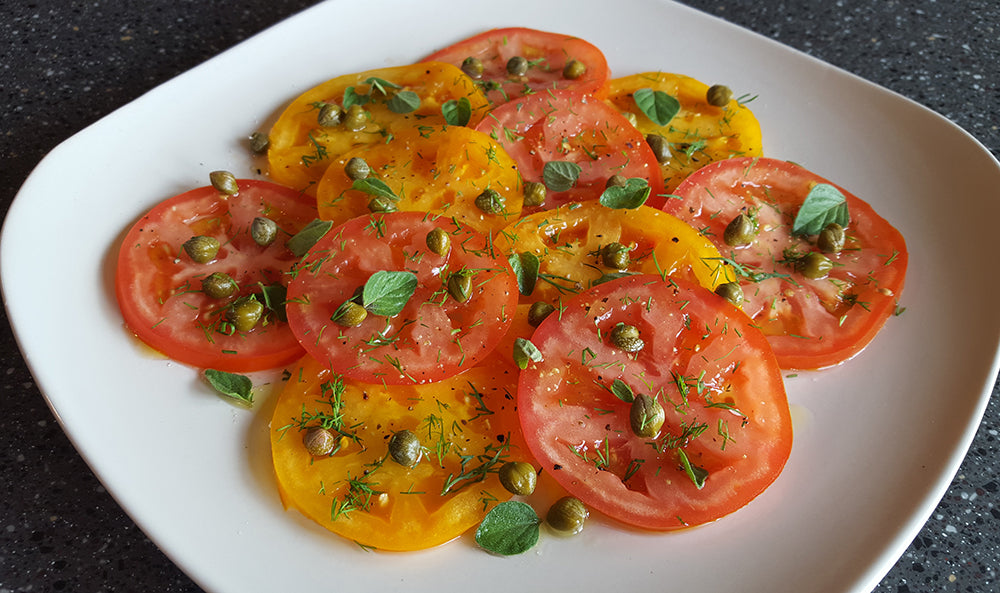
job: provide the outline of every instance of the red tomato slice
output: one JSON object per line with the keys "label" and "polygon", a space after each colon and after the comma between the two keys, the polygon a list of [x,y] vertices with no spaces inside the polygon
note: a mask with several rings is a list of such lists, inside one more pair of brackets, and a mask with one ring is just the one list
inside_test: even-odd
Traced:
{"label": "red tomato slice", "polygon": [[[748,318],[715,294],[687,281],[641,275],[605,283],[575,297],[561,311],[546,318],[531,337],[543,360],[530,363],[519,377],[518,409],[526,440],[536,459],[564,488],[591,508],[625,523],[650,530],[673,530],[712,521],[744,506],[774,481],[788,458],[792,442],[791,418],[780,371],[765,338]],[[664,411],[665,422],[653,436],[637,436],[630,419],[632,405],[612,392],[655,398]],[[619,323],[635,326],[645,347],[630,355],[612,343],[612,332]]]}
{"label": "red tomato slice", "polygon": [[[824,254],[834,265],[827,276],[815,279],[804,276],[797,264],[805,253],[818,251],[816,237],[792,236],[791,231],[796,214],[812,187],[818,184],[836,185],[796,164],[773,159],[743,158],[716,162],[694,173],[675,190],[680,200],[670,200],[663,209],[707,232],[723,255],[742,266],[743,308],[767,336],[783,369],[812,369],[836,365],[861,351],[875,336],[896,309],[904,283],[908,257],[905,240],[893,226],[874,211],[871,206],[843,188],[836,186],[845,197],[850,218],[843,251]],[[723,239],[726,226],[740,213],[755,213],[760,232],[749,246],[729,247]]]}
{"label": "red tomato slice", "polygon": [[[491,30],[458,42],[427,57],[421,61],[447,62],[461,68],[468,57],[478,59],[483,67],[481,72],[463,68],[487,94],[490,101],[498,104],[540,91],[555,89],[571,89],[600,97],[605,94],[610,75],[605,56],[597,47],[586,41],[572,36],[524,28],[505,28]],[[529,65],[523,74],[511,74],[507,68],[508,61],[517,56],[524,58]],[[567,63],[574,60],[580,62],[584,70],[582,74],[574,78],[568,78],[564,73]]]}
{"label": "red tomato slice", "polygon": [[[284,288],[286,271],[297,259],[285,245],[285,240],[316,217],[315,201],[283,186],[256,180],[238,180],[239,194],[232,196],[222,195],[210,186],[189,191],[158,204],[129,230],[122,244],[117,265],[116,294],[126,325],[145,343],[173,359],[199,367],[236,372],[246,372],[276,367],[297,359],[303,352],[287,324],[275,310],[266,309],[263,318],[251,331],[239,332],[224,322],[224,312],[237,298],[255,294],[263,301],[263,286]],[[192,236],[211,236],[221,245],[217,256],[207,263],[196,263],[181,247]],[[229,274],[240,288],[229,298],[212,298],[202,292],[202,280],[215,272]],[[250,225],[257,216],[265,216],[278,223],[278,238],[266,248],[255,243],[249,234]],[[280,303],[272,303],[280,311]]]}
{"label": "red tomato slice", "polygon": [[[514,158],[525,181],[544,182],[545,165],[552,162],[571,163],[581,168],[570,190],[548,187],[543,208],[553,208],[569,202],[579,202],[600,197],[611,175],[645,179],[651,187],[647,205],[658,208],[664,203],[662,174],[655,156],[642,135],[625,117],[608,104],[578,92],[565,90],[544,92],[509,102],[496,108],[480,122],[476,129],[490,134]],[[532,210],[526,206],[525,213]]]}
{"label": "red tomato slice", "polygon": [[[361,381],[408,384],[441,380],[471,367],[494,348],[513,320],[518,294],[516,279],[505,258],[494,250],[486,237],[449,219],[418,212],[398,212],[357,217],[328,232],[313,248],[296,271],[296,278],[289,285],[287,311],[290,325],[308,352],[338,373]],[[412,272],[418,281],[414,292],[398,315],[384,316],[371,313],[357,327],[344,327],[332,320],[338,308],[377,272]],[[447,286],[452,275],[466,273],[470,279],[468,301],[461,302],[449,294]],[[442,256],[427,249],[426,235],[439,227],[450,237],[450,249]]]}

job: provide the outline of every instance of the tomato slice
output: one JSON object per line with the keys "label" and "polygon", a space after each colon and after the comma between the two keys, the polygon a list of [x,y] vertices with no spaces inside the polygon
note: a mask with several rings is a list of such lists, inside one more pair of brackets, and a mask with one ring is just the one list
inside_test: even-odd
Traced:
{"label": "tomato slice", "polygon": [[[610,74],[605,56],[596,46],[578,37],[526,28],[501,28],[487,31],[458,42],[427,57],[423,61],[445,62],[461,67],[467,58],[478,59],[482,67],[481,73],[464,68],[487,94],[492,103],[499,104],[541,91],[556,89],[570,89],[600,97],[605,93]],[[508,61],[516,57],[524,58],[528,64],[524,74],[508,72]],[[582,64],[583,73],[575,77],[567,77],[564,71],[568,63],[574,60]]]}
{"label": "tomato slice", "polygon": [[658,163],[642,134],[619,113],[604,102],[575,91],[561,90],[535,94],[496,107],[477,127],[497,140],[517,162],[524,181],[545,183],[545,167],[551,163],[569,163],[581,169],[569,190],[547,183],[548,188],[543,207],[552,208],[567,203],[600,198],[611,175],[645,179],[651,188],[646,205],[659,208],[664,201],[662,179]]}
{"label": "tomato slice", "polygon": [[[362,158],[372,171],[369,178],[382,181],[398,200],[389,199],[393,207],[403,211],[424,211],[455,218],[461,223],[482,232],[497,231],[516,219],[521,209],[523,193],[516,163],[498,143],[485,134],[468,128],[452,126],[438,126],[394,137],[391,141],[370,145],[353,150],[332,161],[320,182],[317,192],[318,208],[321,218],[339,222],[371,212],[369,204],[374,198],[372,193],[353,188],[354,182],[345,171],[345,164],[352,158]],[[497,211],[488,213],[476,205],[476,198],[487,189],[496,191],[504,203]]]}
{"label": "tomato slice", "polygon": [[[611,80],[607,99],[619,112],[635,114],[637,127],[643,135],[658,134],[666,138],[671,156],[661,166],[666,191],[670,192],[694,171],[714,161],[743,156],[760,156],[762,152],[761,130],[758,121],[749,108],[737,98],[731,98],[724,106],[714,106],[707,101],[708,85],[688,76],[657,72],[648,72]],[[646,116],[635,102],[634,92],[641,89],[660,91],[677,100],[680,109],[666,125],[659,125]]]}
{"label": "tomato slice", "polygon": [[[743,158],[717,162],[698,171],[675,190],[681,200],[671,200],[664,208],[697,227],[705,228],[723,255],[742,266],[743,308],[768,337],[782,368],[812,369],[836,365],[861,351],[874,337],[896,309],[904,283],[908,254],[904,238],[893,226],[874,211],[871,206],[843,188],[795,164],[779,160]],[[819,251],[815,237],[794,236],[791,232],[794,219],[810,190],[817,184],[832,184],[845,196],[850,222],[846,229],[846,244],[841,252],[823,254],[833,263],[827,277],[809,278],[800,269],[804,254]],[[725,228],[740,213],[756,215],[759,233],[750,245],[730,248],[723,240]]]}
{"label": "tomato slice", "polygon": [[[519,378],[518,409],[526,440],[537,461],[568,491],[591,508],[624,523],[651,530],[673,530],[712,521],[746,505],[777,478],[789,455],[792,442],[792,425],[781,374],[765,338],[747,317],[712,292],[682,280],[640,275],[601,284],[575,297],[538,327],[532,339],[544,360],[530,363]],[[630,397],[642,395],[655,400],[664,411],[665,423],[650,436],[640,436],[632,429]],[[635,326],[645,347],[630,355],[612,343],[612,332],[619,323]]]}
{"label": "tomato slice", "polygon": [[[517,281],[505,259],[494,251],[486,237],[449,219],[416,212],[400,212],[357,217],[328,232],[313,248],[296,271],[296,278],[289,284],[287,312],[290,325],[308,352],[338,373],[362,381],[395,384],[422,383],[441,380],[471,367],[493,349],[510,325],[517,301]],[[410,272],[416,276],[417,287],[398,314],[386,316],[371,313],[356,327],[344,327],[332,320],[337,310],[378,272]],[[439,227],[450,237],[450,249],[441,256],[427,249],[426,235]],[[468,300],[461,302],[449,294],[448,284],[452,275],[468,277]]]}
{"label": "tomato slice", "polygon": [[[231,196],[222,195],[211,186],[195,189],[161,202],[139,220],[127,233],[119,253],[116,275],[116,294],[126,325],[145,343],[171,358],[198,367],[243,372],[273,368],[292,361],[302,355],[302,349],[282,317],[281,308],[286,272],[297,259],[285,245],[285,240],[316,217],[314,201],[290,189],[264,181],[238,180],[239,194]],[[239,298],[257,294],[258,301],[274,300],[271,308],[265,308],[263,318],[250,331],[240,332],[225,321],[225,313]],[[207,263],[196,263],[181,246],[194,236],[210,236],[221,244],[217,256]],[[213,298],[202,292],[202,281],[214,272],[228,274],[240,288],[227,298]],[[258,215],[272,219],[279,227],[279,237],[267,247],[260,247],[248,234],[252,221]]]}
{"label": "tomato slice", "polygon": [[[497,478],[498,469],[508,460],[530,460],[526,448],[516,440],[518,428],[513,389],[516,384],[517,367],[497,361],[475,367],[460,376],[429,385],[384,387],[343,379],[308,356],[292,374],[277,403],[271,420],[271,454],[284,506],[293,507],[326,528],[364,546],[397,551],[422,549],[445,543],[479,523],[493,505],[510,497]],[[401,465],[388,456],[388,445],[394,433],[409,429],[423,447],[423,456],[412,468]],[[317,427],[330,430],[336,451],[311,455],[304,445],[304,436]]]}
{"label": "tomato slice", "polygon": [[[274,181],[300,190],[314,196],[317,184],[331,161],[358,146],[381,142],[392,136],[425,127],[445,125],[448,121],[442,112],[443,105],[450,101],[468,100],[471,116],[468,125],[474,127],[486,113],[489,104],[484,94],[457,67],[442,63],[423,63],[348,74],[337,77],[306,91],[287,106],[269,133],[270,146],[268,151],[269,173]],[[360,103],[365,111],[365,124],[358,129],[348,125],[346,115],[341,123],[320,125],[321,108],[326,104],[333,104],[347,111],[351,103]],[[420,104],[414,109],[391,103],[392,99],[404,93],[415,93]]]}

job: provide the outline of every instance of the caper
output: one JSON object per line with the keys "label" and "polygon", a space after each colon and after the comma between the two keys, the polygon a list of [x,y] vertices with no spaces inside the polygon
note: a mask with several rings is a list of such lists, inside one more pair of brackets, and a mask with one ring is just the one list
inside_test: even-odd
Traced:
{"label": "caper", "polygon": [[366,319],[368,312],[362,305],[352,300],[348,300],[338,307],[331,318],[331,320],[344,327],[357,327]]}
{"label": "caper", "polygon": [[467,75],[472,78],[477,79],[481,78],[484,70],[483,62],[477,58],[471,56],[464,59],[461,66],[461,70]]}
{"label": "caper", "polygon": [[334,103],[324,103],[319,110],[317,118],[318,124],[323,127],[334,127],[339,125],[344,119],[344,110],[338,105]]}
{"label": "caper", "polygon": [[529,66],[527,59],[521,56],[514,56],[509,59],[506,64],[507,73],[513,76],[522,76],[526,74]]}
{"label": "caper", "polygon": [[427,246],[430,251],[440,256],[444,256],[450,251],[450,234],[440,227],[436,227],[427,234],[425,241]]}
{"label": "caper", "polygon": [[574,80],[578,79],[586,73],[587,69],[585,65],[578,60],[572,59],[565,64],[563,71],[563,77],[567,79]]}
{"label": "caper", "polygon": [[717,286],[714,292],[734,305],[740,308],[742,308],[744,297],[744,293],[738,282],[731,282],[727,283],[723,283]]}
{"label": "caper", "polygon": [[606,182],[605,188],[618,187],[626,187],[628,179],[622,175],[614,174],[609,177]]}
{"label": "caper", "polygon": [[625,270],[629,267],[630,261],[630,249],[619,242],[613,242],[602,247],[600,251],[602,262],[606,267],[612,268],[618,270]]}
{"label": "caper", "polygon": [[576,534],[582,530],[589,513],[586,507],[578,498],[567,496],[556,501],[549,509],[546,516],[546,521],[553,530],[567,534]]}
{"label": "caper", "polygon": [[450,296],[460,302],[466,302],[471,298],[472,286],[472,280],[471,275],[465,272],[456,272],[449,275],[447,282],[447,289]]}
{"label": "caper", "polygon": [[250,231],[251,237],[257,245],[264,247],[268,246],[276,240],[278,229],[276,222],[266,217],[260,216],[254,218],[251,224]]}
{"label": "caper", "polygon": [[845,233],[843,227],[836,223],[829,223],[819,234],[817,240],[817,244],[821,251],[828,253],[838,253],[844,248],[845,240]]}
{"label": "caper", "polygon": [[200,235],[192,237],[182,245],[183,249],[194,262],[199,263],[207,263],[213,260],[216,256],[221,246],[219,241],[213,237]]}
{"label": "caper", "polygon": [[410,468],[414,467],[419,462],[422,452],[421,445],[418,437],[411,431],[404,429],[393,434],[388,443],[389,454],[393,461],[405,467]]}
{"label": "caper", "polygon": [[727,86],[719,84],[710,86],[706,93],[706,101],[711,105],[718,107],[724,107],[729,103],[732,97],[732,90]]}
{"label": "caper", "polygon": [[555,307],[552,305],[543,301],[538,301],[531,305],[528,312],[528,322],[532,327],[536,327],[547,317],[555,311]]}
{"label": "caper", "polygon": [[354,132],[361,131],[367,126],[369,114],[364,108],[357,104],[354,104],[349,107],[344,116],[344,124],[347,129]]}
{"label": "caper", "polygon": [[757,224],[753,218],[743,212],[732,219],[725,229],[723,237],[724,241],[727,245],[736,247],[748,245],[752,243],[757,233]]}
{"label": "caper", "polygon": [[353,157],[348,160],[344,167],[344,171],[348,178],[352,180],[365,179],[370,175],[371,169],[367,162],[362,157]]}
{"label": "caper", "polygon": [[665,414],[664,410],[657,400],[645,394],[640,394],[635,396],[630,409],[630,422],[633,433],[640,437],[651,438],[657,435],[665,420]]}
{"label": "caper", "polygon": [[666,138],[658,134],[653,133],[646,135],[645,139],[658,162],[662,164],[668,162],[672,157],[670,149],[670,145]]}
{"label": "caper", "polygon": [[249,138],[249,147],[252,153],[257,154],[263,154],[268,150],[270,142],[269,137],[266,133],[260,132],[253,132]]}
{"label": "caper", "polygon": [[375,196],[369,201],[368,206],[369,211],[376,213],[385,213],[396,212],[398,209],[394,201],[384,196]]}
{"label": "caper", "polygon": [[634,326],[622,323],[619,323],[612,329],[610,337],[612,344],[623,351],[630,353],[634,353],[643,349],[645,342],[641,339],[639,330]]}
{"label": "caper", "polygon": [[337,441],[337,437],[329,430],[321,427],[313,427],[306,430],[303,434],[303,443],[308,453],[315,457],[327,456],[333,451]]}
{"label": "caper", "polygon": [[234,195],[238,193],[239,189],[235,176],[229,171],[219,170],[221,171],[214,171],[210,173],[210,180],[211,184],[219,193],[229,195]]}
{"label": "caper", "polygon": [[227,274],[220,272],[215,272],[204,278],[201,285],[203,293],[214,299],[224,299],[233,295],[237,289],[237,285],[234,279]]}
{"label": "caper", "polygon": [[522,461],[512,462],[514,461],[503,464],[500,469],[498,475],[500,481],[504,488],[513,494],[521,496],[526,496],[532,494],[536,486],[537,476],[535,469],[531,464]]}
{"label": "caper", "polygon": [[806,277],[812,279],[820,279],[825,278],[833,267],[833,263],[825,256],[821,253],[817,252],[810,252],[803,257],[799,262],[798,267],[801,274]]}
{"label": "caper", "polygon": [[491,189],[486,189],[475,198],[475,205],[483,212],[487,214],[499,214],[503,212],[505,204],[503,197],[495,190]]}
{"label": "caper", "polygon": [[539,206],[543,204],[546,198],[546,188],[544,184],[539,182],[526,182],[524,185],[524,193],[523,206]]}
{"label": "caper", "polygon": [[249,332],[260,320],[264,311],[264,305],[252,296],[247,296],[236,300],[230,307],[226,309],[225,318],[238,332],[243,333]]}

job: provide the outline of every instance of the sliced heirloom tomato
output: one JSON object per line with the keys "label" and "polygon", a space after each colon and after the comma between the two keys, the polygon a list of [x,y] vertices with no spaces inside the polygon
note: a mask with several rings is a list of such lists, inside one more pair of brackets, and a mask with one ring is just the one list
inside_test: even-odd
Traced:
{"label": "sliced heirloom tomato", "polygon": [[[743,158],[717,162],[696,172],[675,190],[680,199],[669,201],[664,209],[699,228],[705,228],[726,259],[736,263],[744,298],[742,308],[767,335],[782,368],[811,369],[836,365],[861,351],[875,336],[895,310],[904,284],[908,255],[904,238],[892,225],[874,211],[871,206],[843,188],[795,164],[779,160]],[[835,187],[843,195],[850,221],[846,226],[844,246],[839,252],[821,252],[816,235],[801,236],[792,233],[795,218],[811,190],[819,184]],[[734,246],[725,244],[726,228],[741,213],[755,222],[750,244]],[[812,268],[810,261],[822,262],[828,260],[821,268]]]}
{"label": "sliced heirloom tomato", "polygon": [[[287,188],[263,181],[238,179],[239,194],[228,196],[210,186],[192,190],[159,203],[128,231],[119,253],[116,276],[116,296],[126,324],[144,343],[175,360],[199,367],[245,373],[279,366],[299,358],[303,351],[283,318],[285,273],[298,259],[285,245],[286,240],[316,217],[313,200]],[[265,306],[261,320],[249,331],[238,331],[226,316],[239,299],[251,298]],[[218,253],[204,263],[195,262],[182,245],[195,236],[211,237],[219,243]],[[250,229],[255,217],[265,217],[277,223],[277,238],[264,248],[252,239]],[[229,296],[210,296],[203,291],[203,282],[214,273],[226,274],[235,281],[236,290]]]}
{"label": "sliced heirloom tomato", "polygon": [[[657,160],[641,134],[627,119],[606,103],[575,91],[561,90],[541,93],[511,101],[494,109],[477,127],[497,140],[516,161],[525,182],[543,183],[547,188],[541,208],[553,208],[569,202],[576,202],[599,198],[605,189],[609,178],[615,175],[625,178],[642,178],[650,187],[647,205],[658,208],[664,203],[662,177]],[[525,198],[525,212],[536,203]]]}
{"label": "sliced heirloom tomato", "polygon": [[[485,134],[468,128],[452,126],[438,126],[397,136],[387,142],[369,145],[349,152],[334,160],[319,183],[317,201],[320,218],[339,222],[383,208],[405,211],[425,211],[450,217],[481,232],[497,231],[516,219],[521,209],[523,194],[516,163],[498,143]],[[344,167],[352,159],[363,159],[370,170],[368,177],[358,180],[351,179]],[[496,193],[496,198],[482,203],[476,199],[489,189]]]}
{"label": "sliced heirloom tomato", "polygon": [[[496,253],[486,237],[447,218],[416,212],[400,212],[357,217],[330,231],[315,245],[294,272],[296,278],[289,284],[287,310],[289,323],[307,351],[336,372],[361,381],[394,384],[422,383],[440,380],[470,368],[493,349],[510,326],[517,302],[517,282],[505,258]],[[378,314],[378,300],[365,301],[354,294],[378,274],[389,272],[402,281],[407,273],[413,276],[411,293],[398,313]],[[441,255],[429,249],[426,240],[430,232],[445,234],[450,245]],[[363,319],[342,316],[347,300]],[[372,290],[384,294],[396,292],[382,283],[383,290]],[[366,307],[372,311],[363,315],[360,307]]]}
{"label": "sliced heirloom tomato", "polygon": [[[531,461],[519,437],[514,392],[518,368],[500,361],[479,365],[460,376],[429,385],[385,387],[343,379],[308,356],[292,374],[280,396],[271,420],[272,458],[284,506],[295,508],[327,529],[367,547],[397,551],[423,549],[445,543],[479,523],[493,505],[510,497],[496,476],[505,461]],[[391,444],[396,433],[410,430],[409,447],[403,437]],[[408,466],[417,452],[423,451],[414,465]]]}
{"label": "sliced heirloom tomato", "polygon": [[[766,341],[750,320],[719,296],[683,280],[640,275],[601,284],[575,297],[538,326],[532,340],[542,356],[521,372],[518,391],[518,410],[526,441],[538,462],[568,491],[593,509],[627,524],[651,530],[671,530],[707,523],[741,508],[766,489],[780,473],[791,451],[792,424],[780,371]],[[624,323],[639,331],[629,339],[617,335]],[[663,411],[661,427],[651,403]]]}
{"label": "sliced heirloom tomato", "polygon": [[[421,127],[444,125],[449,121],[442,111],[446,103],[468,101],[469,126],[476,126],[490,106],[485,96],[457,67],[442,63],[423,63],[348,74],[337,77],[308,90],[290,103],[270,130],[268,155],[270,176],[277,182],[300,190],[314,196],[317,184],[330,162],[355,147],[384,141],[394,135],[416,130]],[[352,105],[358,105],[356,115],[351,113]]]}
{"label": "sliced heirloom tomato", "polygon": [[[600,97],[605,93],[610,74],[605,56],[596,46],[578,37],[525,28],[504,28],[490,30],[458,42],[427,57],[423,61],[446,62],[462,68],[484,90],[492,103],[499,104],[538,92],[554,89],[570,89]],[[521,64],[508,66],[512,59]]]}
{"label": "sliced heirloom tomato", "polygon": [[[757,120],[749,108],[736,97],[726,98],[724,90],[712,98],[719,105],[708,102],[709,86],[693,78],[678,74],[650,72],[614,79],[610,82],[607,101],[622,113],[630,113],[636,117],[636,126],[643,135],[657,135],[663,138],[665,152],[660,160],[665,190],[669,193],[692,172],[714,161],[743,156],[760,156],[762,152],[761,130]],[[636,102],[635,92],[642,90],[661,92],[676,101],[677,113],[662,125],[652,120]]]}

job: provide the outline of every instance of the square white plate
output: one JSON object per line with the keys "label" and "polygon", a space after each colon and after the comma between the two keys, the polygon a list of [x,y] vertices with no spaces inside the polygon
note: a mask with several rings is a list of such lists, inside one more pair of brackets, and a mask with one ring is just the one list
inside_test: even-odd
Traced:
{"label": "square white plate", "polygon": [[[908,545],[947,488],[976,430],[997,373],[1000,312],[992,297],[1000,292],[993,259],[992,221],[1000,220],[1000,164],[967,133],[915,103],[766,39],[680,5],[652,0],[513,0],[505,3],[385,0],[330,1],[299,14],[141,97],[59,145],[32,173],[11,208],[3,229],[0,269],[9,316],[28,364],[67,434],[117,500],[156,543],[204,588],[218,593],[362,586],[391,591],[508,591],[514,578],[528,589],[599,591],[627,584],[637,590],[773,591],[858,592],[871,590]],[[251,130],[266,129],[286,102],[320,81],[348,72],[408,63],[466,36],[498,26],[525,26],[579,35],[604,49],[615,76],[663,69],[760,95],[751,105],[762,125],[766,155],[798,162],[859,194],[902,231],[910,247],[910,272],[900,305],[905,308],[861,355],[837,368],[786,379],[796,418],[796,441],[787,468],[772,488],[746,508],[709,526],[672,534],[641,534],[597,520],[575,539],[544,536],[536,549],[505,560],[483,553],[468,536],[439,549],[403,555],[366,552],[281,507],[271,470],[267,427],[274,396],[261,393],[252,413],[226,404],[201,385],[194,370],[147,353],[124,329],[113,294],[114,264],[121,235],[148,207],[178,192],[205,184],[210,170],[227,169],[246,177],[257,173],[241,142]],[[608,25],[629,14],[628,27]]]}

